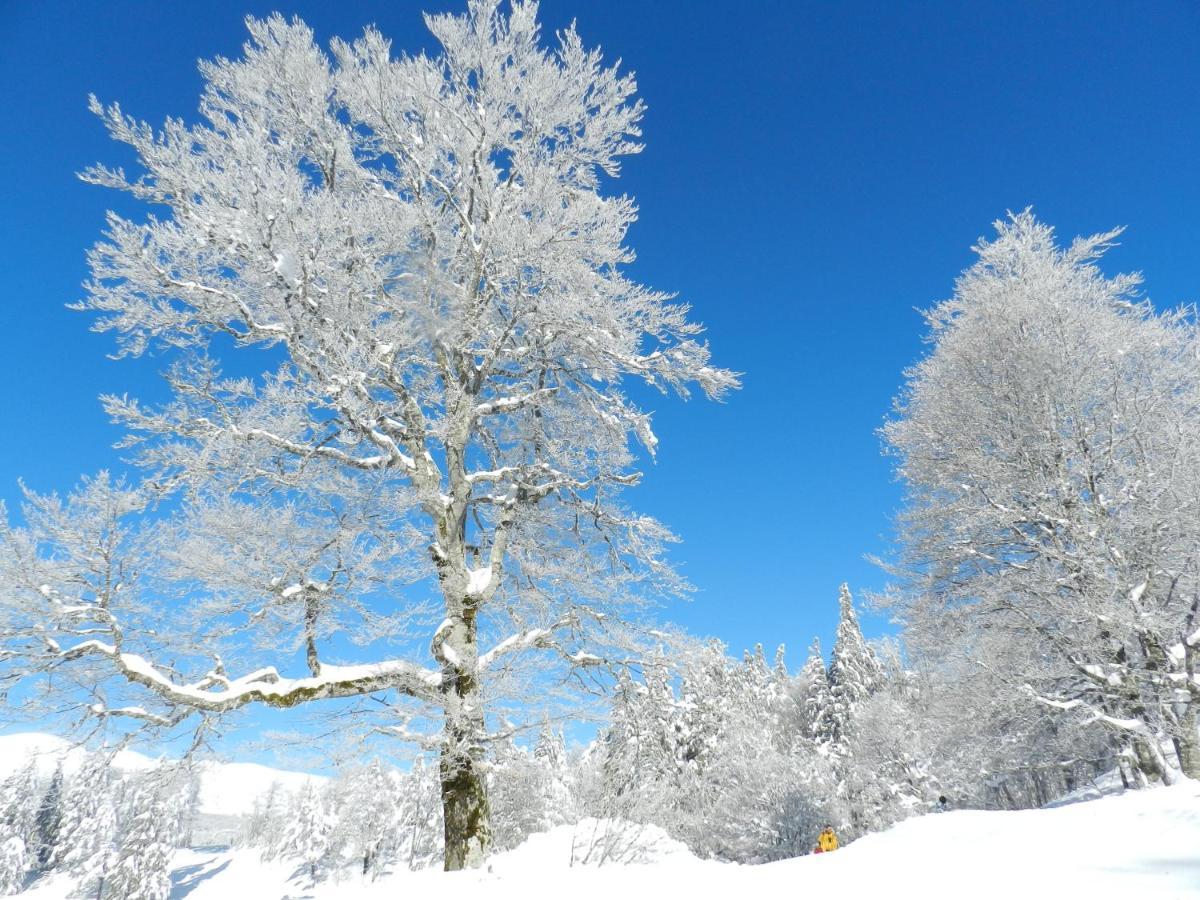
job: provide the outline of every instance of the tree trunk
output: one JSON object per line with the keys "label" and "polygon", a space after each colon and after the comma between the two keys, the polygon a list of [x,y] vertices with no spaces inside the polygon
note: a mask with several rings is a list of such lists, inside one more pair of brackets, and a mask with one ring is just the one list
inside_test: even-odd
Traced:
{"label": "tree trunk", "polygon": [[451,871],[482,866],[491,850],[492,836],[486,780],[484,737],[486,733],[482,696],[478,679],[478,660],[476,644],[475,610],[468,605],[453,623],[446,636],[446,645],[454,650],[445,672],[451,677],[447,693],[443,744],[439,764],[444,827],[444,870]]}
{"label": "tree trunk", "polygon": [[484,863],[492,845],[489,803],[487,793],[482,748],[477,744],[469,747],[470,737],[459,733],[456,739],[448,734],[451,739],[442,752],[440,763],[441,790],[444,825],[444,870],[451,871],[479,867]]}
{"label": "tree trunk", "polygon": [[449,754],[443,754],[442,767],[442,795],[445,845],[444,866],[446,872],[481,866],[486,858],[492,843],[489,806],[484,775],[479,762],[466,755],[466,762],[447,758]]}

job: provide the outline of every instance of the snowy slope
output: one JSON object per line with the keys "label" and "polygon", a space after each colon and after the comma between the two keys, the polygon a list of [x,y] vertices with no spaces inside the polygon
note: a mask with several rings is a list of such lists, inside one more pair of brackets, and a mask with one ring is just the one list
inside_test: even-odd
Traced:
{"label": "snowy slope", "polygon": [[[284,790],[295,791],[309,781],[324,781],[324,777],[297,772],[286,771],[249,763],[203,762],[201,766],[200,811],[213,816],[236,816],[249,814],[255,800],[277,782]],[[0,779],[26,765],[30,759],[36,760],[39,773],[48,778],[61,759],[68,777],[79,769],[86,752],[62,738],[44,733],[23,733],[0,736]],[[133,751],[120,751],[114,760],[116,767],[125,772],[139,771],[155,764],[155,759]]]}
{"label": "snowy slope", "polygon": [[[290,877],[292,865],[260,862],[254,852],[181,852],[176,859],[174,899],[209,900],[250,897],[260,900],[300,896],[319,900],[378,900],[401,896],[501,900],[617,898],[636,900],[645,897],[750,897],[929,898],[1029,900],[1107,900],[1200,898],[1200,783],[1188,782],[1174,787],[1135,792],[1049,809],[1015,812],[959,811],[913,819],[832,853],[758,866],[743,866],[701,861],[653,828],[635,835],[645,863],[638,865],[570,866],[595,829],[561,827],[493,860],[490,872],[444,874],[439,872],[402,873],[367,884],[352,876],[311,889]],[[25,895],[32,900],[57,900],[66,896],[70,885],[61,880],[44,883]]]}

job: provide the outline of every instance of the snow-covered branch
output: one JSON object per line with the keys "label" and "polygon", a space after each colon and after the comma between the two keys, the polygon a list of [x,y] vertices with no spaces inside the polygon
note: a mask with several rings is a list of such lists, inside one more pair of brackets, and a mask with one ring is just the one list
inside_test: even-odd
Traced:
{"label": "snow-covered branch", "polygon": [[439,702],[442,685],[441,673],[398,660],[351,666],[322,665],[320,675],[304,678],[282,678],[274,668],[261,669],[241,678],[228,680],[217,689],[209,688],[210,678],[195,684],[178,684],[142,655],[118,651],[113,645],[92,639],[63,650],[60,655],[67,660],[90,656],[99,656],[111,661],[116,671],[130,681],[147,688],[161,699],[172,705],[212,713],[227,712],[257,702],[273,707],[286,708],[314,700],[351,697],[390,690],[428,702]]}

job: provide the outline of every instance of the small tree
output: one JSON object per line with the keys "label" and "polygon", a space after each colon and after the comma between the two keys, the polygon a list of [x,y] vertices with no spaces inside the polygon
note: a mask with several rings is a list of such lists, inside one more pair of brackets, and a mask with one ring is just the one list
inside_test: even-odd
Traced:
{"label": "small tree", "polygon": [[281,843],[281,856],[299,860],[311,883],[316,883],[329,860],[334,841],[337,818],[320,789],[311,782],[307,782],[295,796]]}
{"label": "small tree", "polygon": [[803,703],[803,720],[806,736],[817,745],[830,745],[834,739],[835,727],[833,723],[833,702],[828,675],[819,640],[814,638],[805,664],[798,676]]}
{"label": "small tree", "polygon": [[397,813],[402,801],[396,774],[386,768],[376,759],[369,764],[347,772],[331,788],[338,819],[337,839],[346,849],[347,855],[361,862],[361,875],[375,877],[381,873],[386,865],[394,861],[397,851],[398,832]]}

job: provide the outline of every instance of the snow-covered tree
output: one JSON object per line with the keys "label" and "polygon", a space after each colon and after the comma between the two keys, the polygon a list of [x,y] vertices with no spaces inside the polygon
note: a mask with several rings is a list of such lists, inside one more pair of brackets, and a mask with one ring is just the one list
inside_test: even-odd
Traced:
{"label": "snow-covered tree", "polygon": [[315,883],[320,877],[324,868],[329,862],[334,843],[337,818],[322,790],[309,781],[300,790],[294,798],[280,846],[280,856],[300,861],[311,882]]}
{"label": "snow-covered tree", "polygon": [[821,756],[801,727],[802,695],[779,659],[772,668],[759,647],[739,664],[729,658],[722,643],[681,643],[670,655],[672,672],[666,673],[663,659],[644,666],[645,684],[623,677],[614,696],[613,722],[599,743],[599,789],[584,775],[583,806],[591,815],[615,816],[660,826],[702,856],[750,862],[795,856],[810,846],[827,812],[822,797],[830,788]]}
{"label": "snow-covered tree", "polygon": [[561,730],[555,730],[548,722],[544,722],[533,749],[533,757],[538,762],[536,790],[539,804],[546,810],[545,821],[547,826],[551,827],[575,821],[578,817],[566,744]]}
{"label": "snow-covered tree", "polygon": [[489,773],[489,790],[493,803],[495,843],[498,850],[507,850],[519,845],[531,834],[544,830],[549,826],[547,799],[543,792],[544,784],[544,772],[542,764],[528,749],[509,740],[495,743],[492,748],[492,766]]}
{"label": "snow-covered tree", "polygon": [[400,806],[396,813],[397,829],[397,861],[413,871],[434,866],[443,857],[443,839],[444,831],[441,815],[439,772],[435,765],[428,764],[424,757],[418,757],[404,777],[400,795]]}
{"label": "snow-covered tree", "polygon": [[63,814],[63,770],[61,762],[56,768],[38,807],[35,823],[35,838],[34,849],[36,857],[36,866],[39,871],[44,871],[49,868],[54,857],[59,843]]}
{"label": "snow-covered tree", "polygon": [[[69,659],[107,667],[149,696],[97,710],[161,723],[263,703],[282,708],[318,699],[385,692],[413,703],[417,723],[438,721],[447,868],[479,865],[491,844],[483,768],[489,731],[483,682],[533,651],[574,666],[598,662],[621,633],[622,609],[682,588],[661,554],[670,532],[622,504],[622,491],[639,480],[633,441],[654,452],[650,418],[621,389],[629,378],[662,390],[718,397],[737,384],[733,374],[714,367],[685,306],[626,277],[625,233],[636,217],[633,200],[607,192],[623,156],[639,151],[641,107],[633,78],[607,66],[568,27],[552,51],[543,46],[532,1],[469,0],[467,13],[426,18],[441,48],[435,55],[397,56],[374,28],[324,54],[300,21],[248,19],[251,38],[241,58],[204,63],[200,123],[171,119],[160,132],[94,100],[96,114],[140,159],[136,177],[98,165],[83,176],[154,206],[141,223],[111,212],[105,238],[93,249],[86,307],[129,355],[165,348],[180,355],[168,378],[175,398],[157,410],[124,398],[107,398],[108,411],[128,427],[154,491],[184,493],[177,529],[134,549],[101,535],[106,554],[95,555],[94,531],[57,527],[89,500],[35,500],[31,531],[6,533],[0,568],[26,653],[57,665]],[[378,638],[431,618],[415,599],[429,591],[440,608],[415,654],[334,665],[323,653],[322,640],[339,627]],[[304,655],[306,674],[285,678],[289,657],[242,650],[211,664],[215,645],[249,637],[277,650],[281,631]],[[233,352],[247,372],[253,350],[271,371],[252,379],[222,377],[217,360]],[[118,566],[137,577],[105,579]]]}
{"label": "snow-covered tree", "polygon": [[51,860],[52,867],[69,873],[75,878],[81,896],[99,896],[106,876],[116,862],[116,841],[119,829],[120,783],[114,776],[109,755],[104,752],[88,753],[80,769],[67,783],[63,798],[63,814],[60,826],[58,843]]}
{"label": "snow-covered tree", "polygon": [[829,727],[834,742],[844,742],[849,736],[856,707],[873,694],[883,683],[882,668],[864,637],[857,619],[849,586],[843,583],[839,590],[839,604],[840,616],[828,674],[830,693]]}
{"label": "snow-covered tree", "polygon": [[237,840],[239,845],[258,848],[264,859],[273,859],[279,855],[286,814],[286,795],[278,781],[273,781],[264,793],[255,798],[250,814],[244,823]]}
{"label": "snow-covered tree", "polygon": [[0,837],[0,894],[7,895],[17,893],[23,889],[29,868],[30,856],[25,842],[18,836],[14,834]]}
{"label": "snow-covered tree", "polygon": [[1154,779],[1173,777],[1159,748],[1172,737],[1184,772],[1200,774],[1197,727],[1200,566],[1194,548],[1200,528],[1200,376],[1193,311],[1158,313],[1137,294],[1138,275],[1105,276],[1096,263],[1120,231],[1080,239],[1060,248],[1051,229],[1026,211],[997,224],[997,237],[975,246],[980,259],[958,279],[953,297],[927,312],[932,351],[912,369],[883,437],[897,457],[909,498],[899,523],[903,557],[897,569],[906,589],[895,598],[911,626],[960,635],[960,646],[987,665],[986,653],[1006,653],[1007,644],[1023,644],[1036,669],[1013,673],[1029,701],[1097,723],[1130,749],[1139,770]]}
{"label": "snow-covered tree", "polygon": [[29,872],[36,869],[38,860],[37,821],[41,793],[38,789],[36,763],[31,761],[0,783],[0,888],[10,893],[19,890]]}
{"label": "snow-covered tree", "polygon": [[343,854],[360,864],[362,875],[378,876],[395,857],[399,835],[396,815],[402,801],[399,795],[399,787],[393,773],[375,760],[343,775],[332,787],[332,805],[336,808],[338,825],[335,839],[344,847]]}
{"label": "snow-covered tree", "polygon": [[828,674],[819,640],[814,638],[807,659],[798,676],[798,688],[803,699],[803,722],[806,736],[817,745],[829,745],[834,741],[833,703]]}
{"label": "snow-covered tree", "polygon": [[122,827],[115,859],[103,880],[101,896],[115,900],[165,900],[171,893],[170,867],[180,836],[180,811],[177,804],[179,799],[172,770],[164,766],[140,776],[128,796],[127,820]]}

